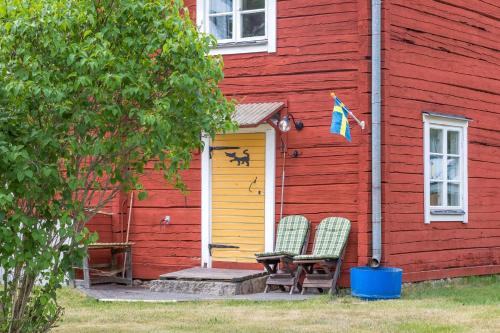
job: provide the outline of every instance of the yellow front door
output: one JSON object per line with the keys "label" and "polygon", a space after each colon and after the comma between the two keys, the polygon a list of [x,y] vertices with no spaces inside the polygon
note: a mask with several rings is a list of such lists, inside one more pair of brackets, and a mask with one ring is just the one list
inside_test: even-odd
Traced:
{"label": "yellow front door", "polygon": [[[252,133],[250,134],[231,134],[217,135],[212,144],[212,219],[211,228],[212,260],[222,262],[255,263],[255,252],[264,252],[265,234],[265,156],[266,137],[264,133]],[[239,248],[220,248],[219,245],[237,246]]]}

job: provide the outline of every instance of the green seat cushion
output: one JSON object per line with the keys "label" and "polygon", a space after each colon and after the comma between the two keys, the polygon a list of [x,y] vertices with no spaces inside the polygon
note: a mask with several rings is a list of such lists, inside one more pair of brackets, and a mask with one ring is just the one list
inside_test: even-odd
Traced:
{"label": "green seat cushion", "polygon": [[309,221],[304,216],[298,215],[291,215],[283,218],[278,225],[275,249],[271,252],[255,253],[257,257],[286,255],[292,257],[302,253],[302,249],[308,233],[310,225]]}
{"label": "green seat cushion", "polygon": [[278,226],[276,241],[274,252],[285,252],[294,255],[302,254],[301,253],[310,225],[308,220],[304,216],[298,215],[290,215],[292,216],[287,216],[281,220]]}
{"label": "green seat cushion", "polygon": [[[329,258],[334,259],[339,258],[348,238],[351,226],[350,220],[340,217],[330,217],[322,220],[319,225],[316,231],[313,249],[312,253],[308,259],[314,259],[311,257],[325,259]],[[293,259],[299,259],[298,257]]]}
{"label": "green seat cushion", "polygon": [[338,259],[338,257],[336,257],[325,255],[316,255],[310,254],[308,255],[302,255],[294,256],[293,260],[325,260],[330,259],[335,260],[333,259]]}
{"label": "green seat cushion", "polygon": [[277,252],[268,252],[256,253],[255,256],[258,257],[266,257],[283,256],[287,256],[294,257],[294,254],[289,252],[284,251],[281,251]]}

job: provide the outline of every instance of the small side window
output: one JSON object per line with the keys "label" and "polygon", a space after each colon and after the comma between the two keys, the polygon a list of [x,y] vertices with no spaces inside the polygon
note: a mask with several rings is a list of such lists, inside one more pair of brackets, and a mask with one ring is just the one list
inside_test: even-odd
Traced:
{"label": "small side window", "polygon": [[424,113],[424,190],[425,222],[438,221],[456,221],[467,222],[468,201],[467,194],[467,132],[468,120],[461,117]]}
{"label": "small side window", "polygon": [[213,35],[218,40],[218,47],[211,52],[218,54],[229,54],[259,52],[276,52],[276,0],[197,0],[197,23],[202,31]]}

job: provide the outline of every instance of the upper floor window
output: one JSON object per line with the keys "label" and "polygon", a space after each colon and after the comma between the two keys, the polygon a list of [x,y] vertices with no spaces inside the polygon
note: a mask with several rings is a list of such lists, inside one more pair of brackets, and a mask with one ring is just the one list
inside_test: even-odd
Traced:
{"label": "upper floor window", "polygon": [[212,53],[221,54],[259,52],[275,52],[276,48],[276,0],[197,0],[197,21],[203,32],[213,34],[218,41],[218,47]]}
{"label": "upper floor window", "polygon": [[461,117],[424,113],[424,154],[425,222],[438,221],[458,221],[467,222],[467,130],[468,120]]}

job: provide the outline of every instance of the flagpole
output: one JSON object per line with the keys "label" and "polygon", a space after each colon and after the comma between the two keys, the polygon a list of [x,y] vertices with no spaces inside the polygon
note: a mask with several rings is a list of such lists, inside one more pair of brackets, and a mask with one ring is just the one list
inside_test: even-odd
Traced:
{"label": "flagpole", "polygon": [[364,121],[360,121],[351,111],[348,111],[349,115],[351,115],[353,118],[358,124],[361,128],[363,131],[365,128],[365,123]]}
{"label": "flagpole", "polygon": [[[348,112],[361,128],[363,131],[365,128],[365,123],[364,121],[360,121],[350,110],[347,110]],[[331,96],[334,100],[336,98],[336,94],[333,92],[331,92]],[[347,109],[346,107],[345,109]]]}

